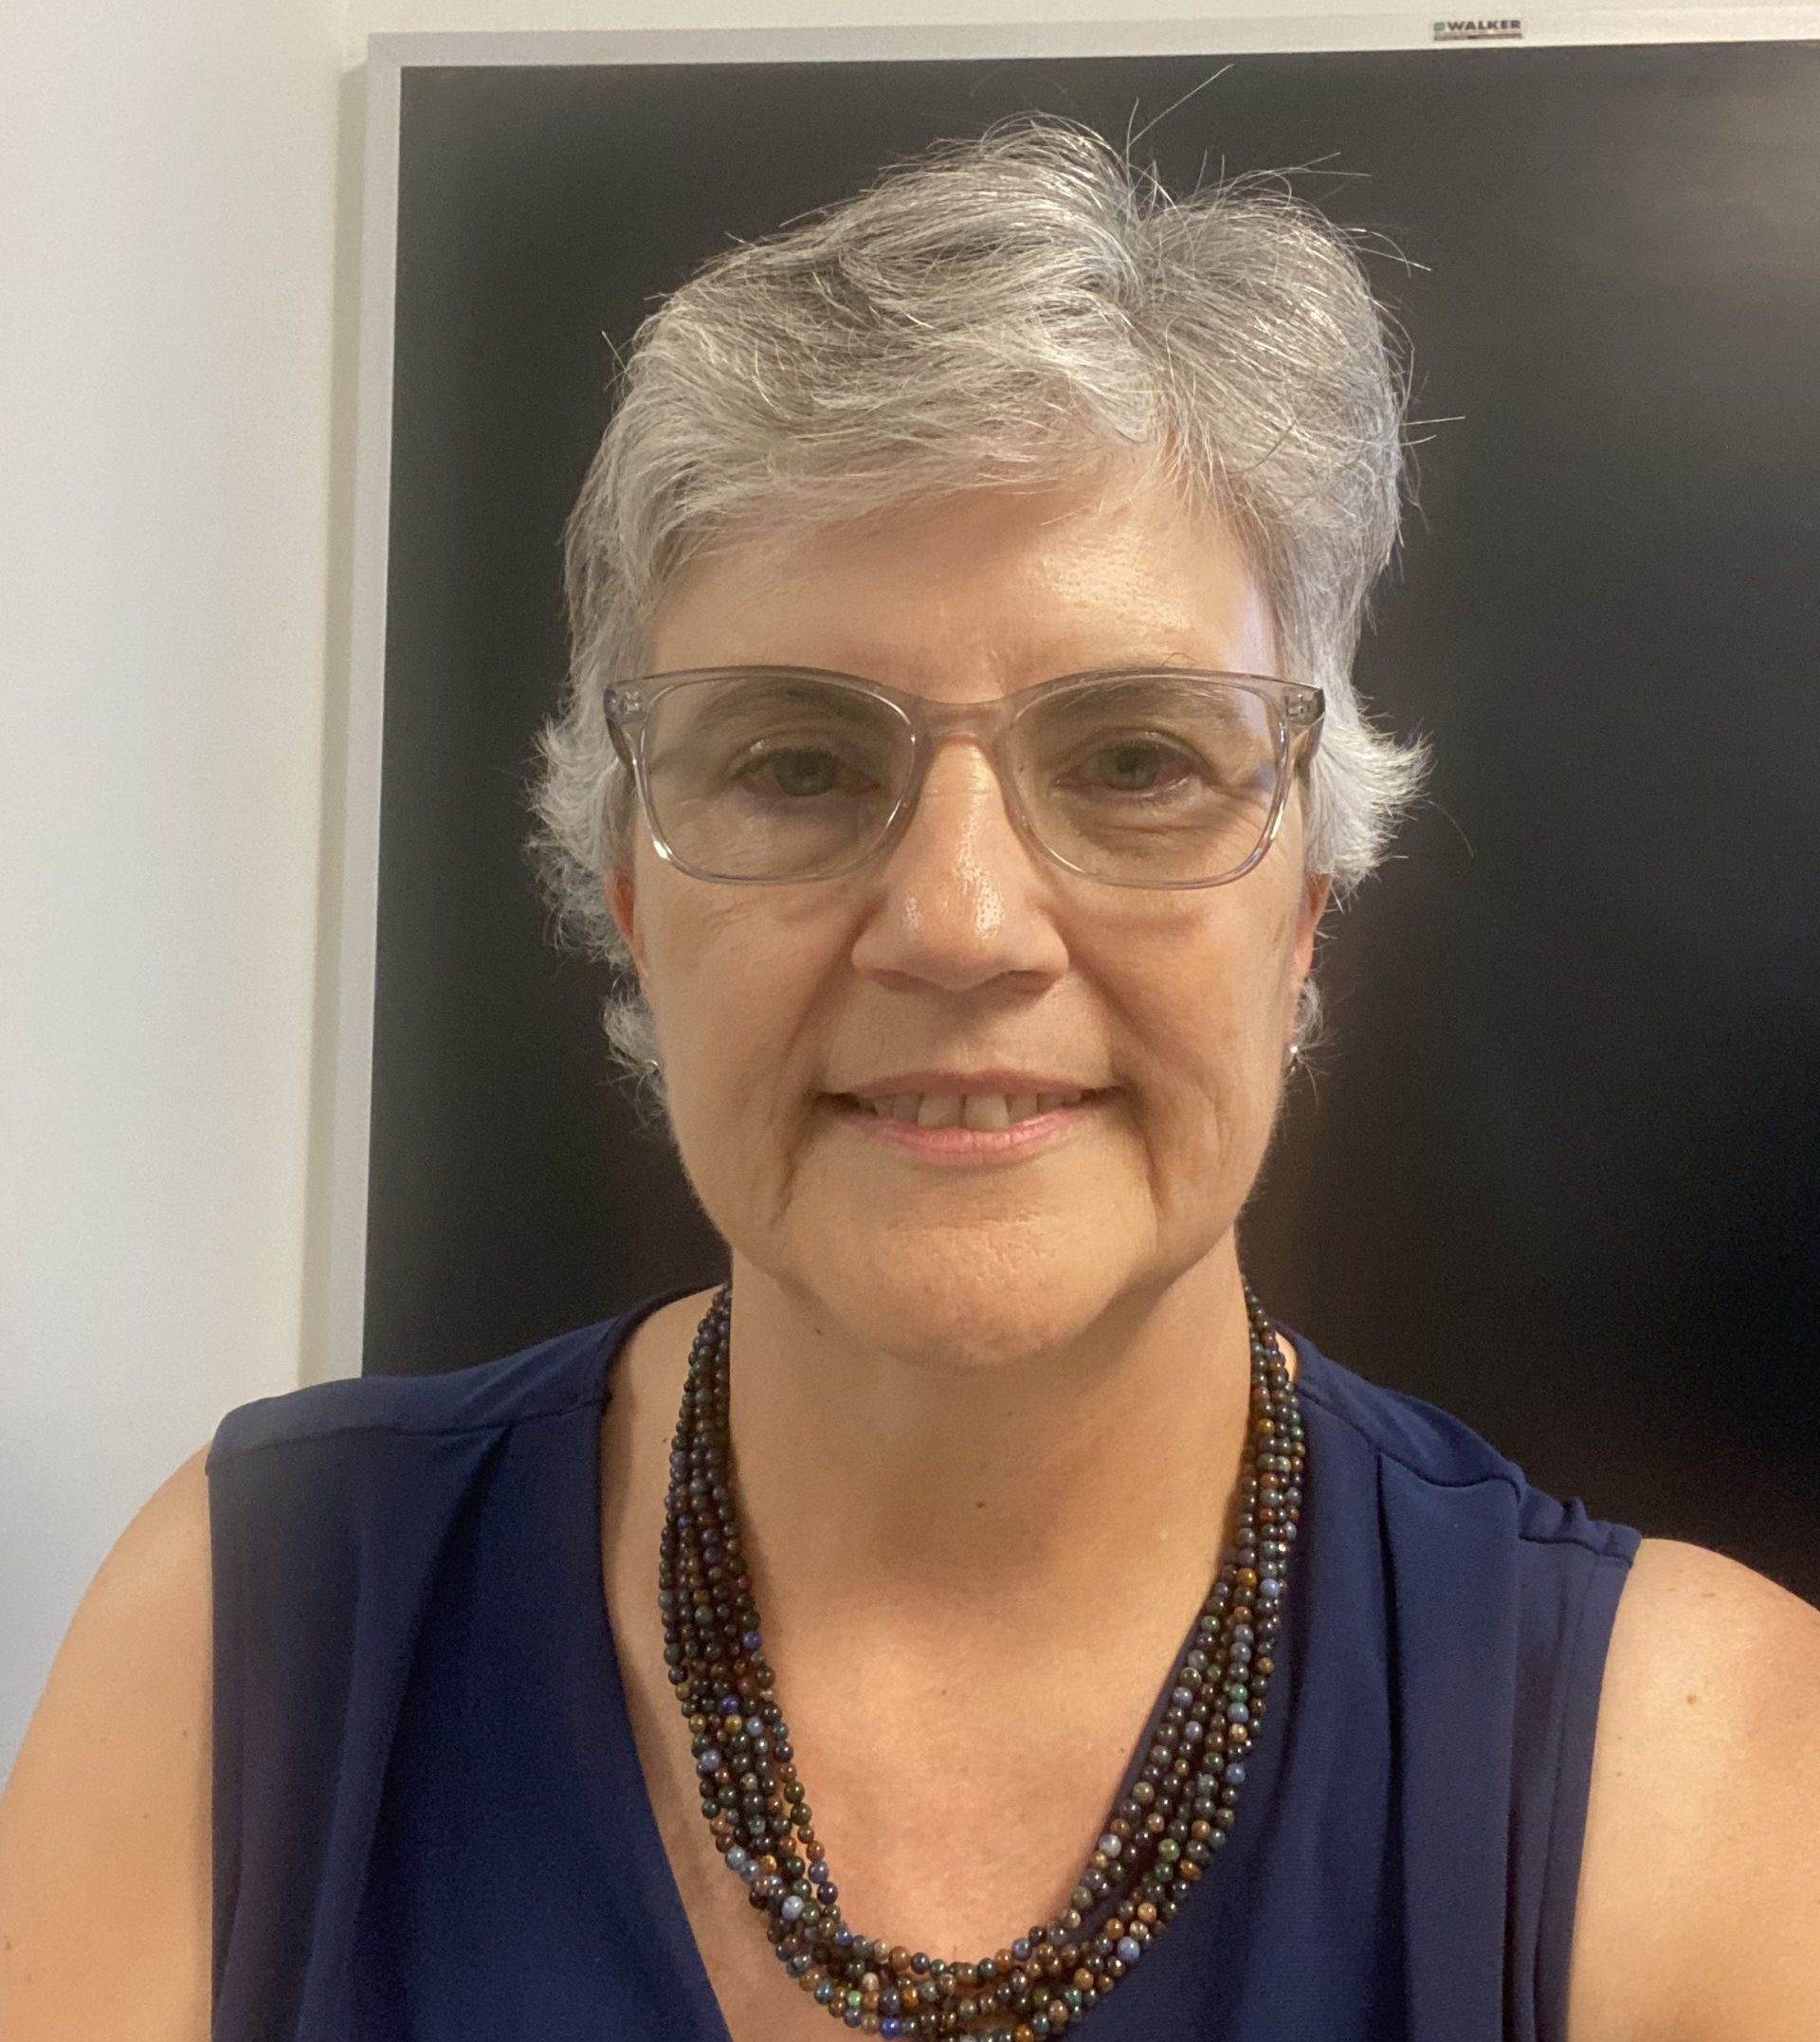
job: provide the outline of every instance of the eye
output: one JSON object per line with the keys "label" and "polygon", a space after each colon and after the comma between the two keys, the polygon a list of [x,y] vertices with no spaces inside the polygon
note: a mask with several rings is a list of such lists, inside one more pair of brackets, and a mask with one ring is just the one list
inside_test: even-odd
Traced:
{"label": "eye", "polygon": [[1176,746],[1152,738],[1135,736],[1098,746],[1088,757],[1087,783],[1091,789],[1116,793],[1142,794],[1169,792],[1178,786],[1184,777],[1200,777],[1200,763]]}
{"label": "eye", "polygon": [[[759,797],[780,797],[786,801],[805,800],[840,792],[843,774],[849,782],[860,776],[849,763],[824,747],[774,745],[752,756],[737,768],[735,777],[741,788]],[[857,791],[849,784],[846,792]]]}

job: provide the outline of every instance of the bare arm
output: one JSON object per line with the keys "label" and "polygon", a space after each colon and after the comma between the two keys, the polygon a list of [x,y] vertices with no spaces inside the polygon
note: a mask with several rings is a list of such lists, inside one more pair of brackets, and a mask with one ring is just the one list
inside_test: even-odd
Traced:
{"label": "bare arm", "polygon": [[1813,2042],[1820,2034],[1820,1614],[1763,1577],[1714,1552],[1677,1541],[1646,1539],[1619,1605],[1601,1701],[1569,1989],[1568,2042]]}
{"label": "bare arm", "polygon": [[55,1661],[0,1805],[0,2036],[31,2042],[207,2042],[210,2023],[210,1578],[205,1449],[184,1463],[143,1505],[90,1583]]}

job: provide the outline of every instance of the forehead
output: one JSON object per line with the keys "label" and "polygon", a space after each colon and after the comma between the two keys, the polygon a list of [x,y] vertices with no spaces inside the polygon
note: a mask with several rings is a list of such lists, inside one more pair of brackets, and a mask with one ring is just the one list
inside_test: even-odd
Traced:
{"label": "forehead", "polygon": [[647,671],[726,665],[778,664],[836,668],[953,700],[1007,692],[1055,674],[1109,666],[1169,665],[1275,675],[1277,643],[1265,590],[1231,528],[1209,512],[1189,506],[1163,483],[1148,480],[1112,486],[1100,480],[1028,489],[987,488],[885,511],[851,522],[774,531],[741,528],[686,566],[668,588],[646,636]]}

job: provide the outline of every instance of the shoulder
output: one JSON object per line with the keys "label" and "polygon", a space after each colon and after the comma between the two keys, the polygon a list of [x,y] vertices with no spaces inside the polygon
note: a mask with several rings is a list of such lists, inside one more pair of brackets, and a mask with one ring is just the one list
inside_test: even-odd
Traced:
{"label": "shoulder", "polygon": [[564,1332],[485,1362],[416,1374],[373,1374],[318,1383],[240,1405],[223,1417],[208,1453],[207,1471],[212,1476],[226,1464],[266,1448],[377,1435],[402,1440],[492,1431],[536,1418],[563,1414],[597,1398],[619,1335],[643,1307]]}
{"label": "shoulder", "polygon": [[87,1588],[59,1651],[0,1804],[0,2031],[58,2041],[104,2033],[124,2042],[206,2034],[210,1967],[209,1720],[211,1688],[209,1520],[204,1449],[187,1459],[141,1507]]}
{"label": "shoulder", "polygon": [[1820,2033],[1820,1613],[1763,1576],[1710,1550],[1677,1541],[1644,1539],[1629,1571],[1611,1631],[1601,1693],[1578,1894],[1569,2003],[1569,2042],[1793,2042]]}
{"label": "shoulder", "polygon": [[1478,1515],[1532,1550],[1575,1548],[1592,1557],[1575,1563],[1587,1567],[1594,1561],[1629,1562],[1640,1541],[1635,1528],[1592,1517],[1577,1498],[1558,1498],[1530,1483],[1522,1468],[1458,1415],[1420,1396],[1377,1383],[1327,1356],[1306,1336],[1282,1326],[1296,1351],[1298,1387],[1305,1406],[1324,1422],[1329,1437],[1378,1465],[1379,1479],[1421,1512],[1420,1532],[1431,1537],[1445,1524]]}

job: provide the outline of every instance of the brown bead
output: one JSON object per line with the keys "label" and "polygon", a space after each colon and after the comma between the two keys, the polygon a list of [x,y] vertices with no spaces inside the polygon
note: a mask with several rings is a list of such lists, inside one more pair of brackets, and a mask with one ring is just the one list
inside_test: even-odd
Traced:
{"label": "brown bead", "polygon": [[[1254,1663],[1248,1723],[1231,1725],[1222,1705],[1206,1711],[1195,1761],[1174,1723],[1151,1741],[1135,1820],[1109,1812],[1105,1827],[1128,1848],[1116,1858],[1095,1851],[1089,1887],[1117,1908],[1085,1949],[1082,1912],[1071,1906],[1035,1935],[1028,1960],[1000,1949],[993,1960],[915,1975],[903,1947],[855,1937],[839,1964],[808,1964],[809,1952],[829,1953],[819,1932],[764,1923],[776,1954],[805,1964],[798,1982],[810,1993],[830,1978],[842,1987],[835,2012],[845,2007],[848,1979],[864,1977],[848,2017],[868,2035],[880,2033],[886,1987],[901,1983],[908,2015],[945,2038],[972,2033],[975,2020],[1010,2042],[1035,2042],[1033,2026],[1060,2038],[1126,1974],[1112,1946],[1128,1936],[1144,1944],[1162,1935],[1207,1866],[1172,1856],[1173,1889],[1159,1890],[1138,1876],[1155,1840],[1173,1832],[1200,1847],[1224,1842],[1233,1811],[1223,1802],[1210,1820],[1188,1820],[1193,1773],[1255,1748],[1274,1658],[1266,1651]],[[761,1653],[741,1648],[728,1616],[754,1593],[734,1523],[728,1421],[730,1289],[723,1288],[697,1335],[681,1424],[691,1479],[716,1483],[718,1501],[686,1531],[670,1519],[659,1586],[672,1590],[665,1637],[682,1672],[676,1696],[693,1737],[717,1742],[722,1727],[720,1697],[731,1687],[786,1751],[789,1733],[771,1701],[776,1678]],[[1305,1441],[1297,1398],[1262,1309],[1247,1285],[1255,1388],[1237,1488],[1230,1552],[1219,1577],[1225,1608],[1196,1628],[1210,1695],[1231,1681],[1230,1632],[1238,1625],[1257,1623],[1257,1591],[1264,1571],[1284,1571],[1254,1551],[1261,1539],[1288,1538],[1301,1514],[1283,1492],[1301,1480]],[[702,1782],[703,1796],[723,1809],[707,1818],[719,1852],[750,1834],[736,1799],[757,1789],[766,1810],[753,1846],[757,1872],[774,1884],[801,1879],[806,1865],[826,1857],[793,1764],[782,1757],[747,1754]],[[1265,1612],[1260,1645],[1271,1644],[1281,1611]],[[692,1611],[704,1602],[715,1605],[714,1619],[697,1627]],[[687,1506],[673,1482],[669,1511]],[[1079,2013],[1058,1996],[1064,1979]],[[718,1541],[726,1550],[710,1564],[707,1549]]]}

